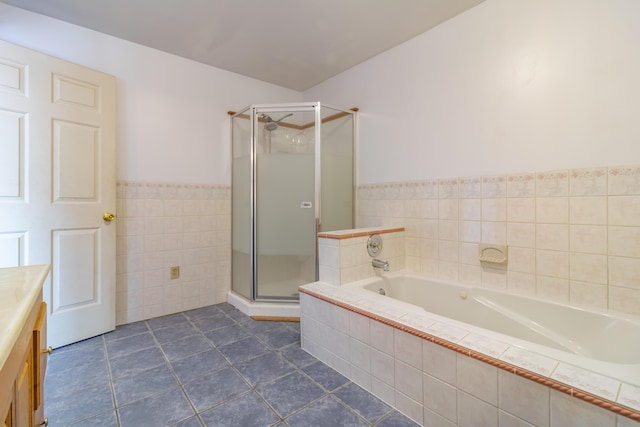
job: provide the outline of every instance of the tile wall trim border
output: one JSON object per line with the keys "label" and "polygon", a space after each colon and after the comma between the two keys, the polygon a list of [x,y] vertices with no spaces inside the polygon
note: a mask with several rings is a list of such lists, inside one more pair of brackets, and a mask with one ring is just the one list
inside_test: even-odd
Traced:
{"label": "tile wall trim border", "polygon": [[582,390],[505,362],[435,336],[363,310],[306,289],[299,289],[300,292],[328,303],[334,305],[405,332],[446,348],[522,377],[599,407],[635,421],[640,421],[640,412]]}
{"label": "tile wall trim border", "polygon": [[364,237],[376,234],[382,234],[400,232],[406,231],[404,227],[400,227],[398,228],[383,228],[370,230],[356,231],[352,233],[348,233],[326,232],[318,233],[317,237],[320,238],[336,239],[339,240],[360,237]]}

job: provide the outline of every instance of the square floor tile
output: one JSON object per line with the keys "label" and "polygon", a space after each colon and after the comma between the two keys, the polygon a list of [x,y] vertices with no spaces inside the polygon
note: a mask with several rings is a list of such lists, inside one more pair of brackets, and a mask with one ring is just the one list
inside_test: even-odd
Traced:
{"label": "square floor tile", "polygon": [[109,380],[106,363],[103,359],[94,362],[81,365],[73,369],[62,370],[49,370],[45,378],[45,399],[53,398],[74,393],[81,389],[92,386],[109,386]]}
{"label": "square floor tile", "polygon": [[283,418],[302,408],[314,400],[326,394],[323,390],[307,377],[298,372],[295,372],[285,377],[281,378],[274,382],[258,388],[258,391],[264,398],[278,413]]}
{"label": "square floor tile", "polygon": [[112,378],[116,379],[135,374],[142,371],[161,365],[166,365],[166,361],[159,347],[152,347],[115,357],[110,357],[109,362]]}
{"label": "square floor tile", "polygon": [[146,332],[150,332],[145,321],[140,321],[133,323],[117,326],[115,330],[105,334],[103,336],[106,341],[109,341],[117,339],[124,338]]}
{"label": "square floor tile", "polygon": [[419,427],[420,425],[415,422],[402,414],[396,411],[394,411],[388,416],[377,423],[375,427]]}
{"label": "square floor tile", "polygon": [[194,335],[189,337],[188,337],[162,344],[161,346],[169,361],[177,360],[194,354],[212,349],[211,345],[207,339],[200,335]]}
{"label": "square floor tile", "polygon": [[[113,427],[117,426],[116,415],[115,409],[106,413],[85,419],[76,423],[71,424],[72,427]],[[49,425],[53,425],[52,424],[50,419]]]}
{"label": "square floor tile", "polygon": [[206,410],[231,398],[250,390],[245,381],[231,368],[227,368],[209,375],[197,379],[183,385],[189,399],[199,412]]}
{"label": "square floor tile", "polygon": [[254,337],[251,336],[244,339],[218,347],[222,354],[226,357],[233,363],[244,361],[269,351],[268,347],[264,345],[261,341]]}
{"label": "square floor tile", "polygon": [[158,342],[161,344],[168,342],[178,340],[190,336],[195,335],[199,333],[197,329],[188,322],[187,322],[168,327],[154,330],[153,334]]}
{"label": "square floor tile", "polygon": [[201,413],[200,416],[206,427],[262,427],[269,426],[277,422],[279,418],[264,402],[255,392],[251,392],[226,402],[226,403],[208,411]]}
{"label": "square floor tile", "polygon": [[114,380],[114,386],[116,401],[118,407],[133,401],[139,400],[177,386],[177,382],[168,366],[162,365],[156,367]]}
{"label": "square floor tile", "polygon": [[216,350],[211,349],[207,351],[202,352],[171,362],[174,371],[178,377],[181,383],[185,383],[194,380],[211,373],[228,367],[229,366],[225,358]]}
{"label": "square floor tile", "polygon": [[135,352],[147,348],[156,346],[156,342],[150,332],[147,332],[115,340],[111,340],[107,342],[107,353],[109,358],[115,357]]}
{"label": "square floor tile", "polygon": [[305,367],[301,370],[304,372],[328,391],[332,391],[350,382],[350,380],[323,363],[319,361],[311,365]]}
{"label": "square floor tile", "polygon": [[149,397],[118,408],[121,427],[161,426],[168,426],[191,417],[195,414],[193,411],[182,391],[177,387],[166,392]]}
{"label": "square floor tile", "polygon": [[281,356],[273,352],[270,352],[249,360],[237,363],[234,365],[247,381],[254,387],[265,384],[294,371],[295,367],[287,361]]}
{"label": "square floor tile", "polygon": [[196,318],[197,319],[192,320],[193,323],[200,331],[204,332],[217,329],[228,326],[229,326],[238,324],[223,313],[219,313],[219,314],[212,316]]}
{"label": "square floor tile", "polygon": [[317,362],[316,358],[308,353],[300,347],[299,343],[283,347],[277,351],[284,356],[288,360],[292,363],[299,368],[307,366]]}
{"label": "square floor tile", "polygon": [[256,333],[256,336],[265,342],[269,346],[276,349],[296,343],[300,343],[300,334],[294,330],[286,326],[281,326],[276,328],[275,328],[268,331]]}
{"label": "square floor tile", "polygon": [[366,427],[370,425],[360,418],[354,413],[345,407],[330,396],[326,396],[310,405],[299,412],[286,419],[286,423],[291,427],[306,427],[310,426],[319,427],[329,427],[342,426],[357,427],[359,426]]}
{"label": "square floor tile", "polygon": [[353,383],[351,383],[333,393],[337,397],[359,414],[373,424],[382,417],[390,412],[393,409],[385,403],[357,385]]}
{"label": "square floor tile", "polygon": [[188,322],[187,318],[181,313],[172,314],[163,316],[150,319],[146,321],[152,331],[163,328],[187,324]]}
{"label": "square floor tile", "polygon": [[49,369],[56,371],[61,371],[69,369],[76,369],[81,366],[87,364],[94,364],[94,363],[105,359],[104,345],[102,340],[94,341],[89,345],[74,345],[63,352],[59,352],[58,349],[54,350],[47,363]]}
{"label": "square floor tile", "polygon": [[74,393],[47,400],[45,404],[46,408],[46,415],[50,421],[49,426],[63,426],[92,417],[100,414],[104,414],[114,409],[114,405],[110,385],[96,385],[78,390]]}
{"label": "square floor tile", "polygon": [[217,347],[241,340],[241,339],[246,338],[252,335],[248,330],[240,325],[235,324],[229,326],[214,330],[208,331],[203,334]]}
{"label": "square floor tile", "polygon": [[202,317],[207,317],[221,314],[223,311],[218,307],[221,305],[213,305],[211,306],[207,306],[183,312],[189,319],[193,320]]}

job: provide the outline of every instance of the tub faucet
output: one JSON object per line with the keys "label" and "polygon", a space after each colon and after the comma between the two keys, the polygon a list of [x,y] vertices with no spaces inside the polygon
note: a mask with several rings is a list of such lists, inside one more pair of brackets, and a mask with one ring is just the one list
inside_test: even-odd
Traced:
{"label": "tub faucet", "polygon": [[384,261],[377,259],[373,259],[372,262],[372,266],[375,268],[382,268],[385,272],[389,271],[389,263],[388,261]]}

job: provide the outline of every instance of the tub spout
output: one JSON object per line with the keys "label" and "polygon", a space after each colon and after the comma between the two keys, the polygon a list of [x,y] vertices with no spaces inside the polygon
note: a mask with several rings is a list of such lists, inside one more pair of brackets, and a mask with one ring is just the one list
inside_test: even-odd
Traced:
{"label": "tub spout", "polygon": [[382,268],[384,272],[389,271],[389,263],[388,261],[384,261],[377,259],[373,259],[372,264],[374,268]]}

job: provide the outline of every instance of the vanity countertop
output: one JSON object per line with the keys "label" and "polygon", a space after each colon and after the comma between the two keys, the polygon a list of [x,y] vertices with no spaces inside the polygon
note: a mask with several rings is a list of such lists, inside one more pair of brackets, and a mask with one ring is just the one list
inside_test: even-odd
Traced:
{"label": "vanity countertop", "polygon": [[7,268],[0,268],[0,370],[1,370],[11,351],[29,314],[34,303],[40,294],[44,282],[50,270],[50,264]]}

